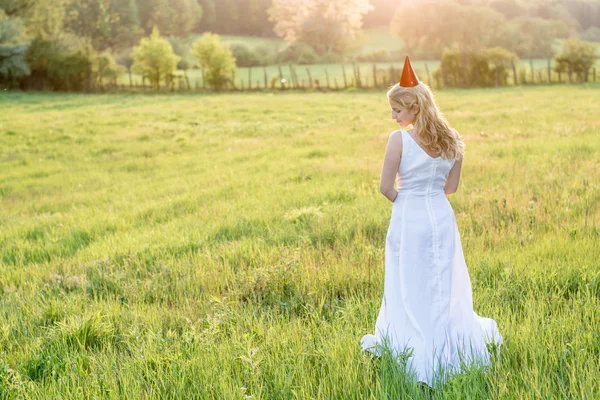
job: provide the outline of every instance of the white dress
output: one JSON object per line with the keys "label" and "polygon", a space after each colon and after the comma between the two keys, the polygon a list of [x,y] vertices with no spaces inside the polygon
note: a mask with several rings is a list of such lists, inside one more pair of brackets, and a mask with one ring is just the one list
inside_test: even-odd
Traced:
{"label": "white dress", "polygon": [[397,179],[398,195],[394,201],[385,244],[385,277],[383,298],[375,326],[375,335],[367,334],[361,338],[362,349],[380,357],[384,345],[395,355],[405,352],[406,372],[416,374],[415,379],[431,386],[439,382],[444,382],[455,373],[461,372],[461,366],[475,364],[487,367],[492,359],[485,343],[496,342],[498,354],[503,340],[493,319],[478,316],[473,309],[471,284],[463,252],[454,212],[443,190],[448,174],[455,161],[430,157],[405,130],[401,130],[403,147]]}

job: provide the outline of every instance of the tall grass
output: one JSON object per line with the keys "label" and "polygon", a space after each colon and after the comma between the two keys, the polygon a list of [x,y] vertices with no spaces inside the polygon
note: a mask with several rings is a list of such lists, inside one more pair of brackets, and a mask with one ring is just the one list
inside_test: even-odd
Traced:
{"label": "tall grass", "polygon": [[[374,358],[360,351],[359,338],[373,330],[383,291],[383,247],[392,205],[378,192],[379,175],[388,134],[396,128],[383,93],[349,93],[201,95],[0,94],[0,369],[0,398],[278,398],[426,398],[420,389],[391,357]],[[505,340],[499,358],[488,373],[474,367],[434,390],[436,398],[583,398],[599,398],[600,342],[600,249],[599,182],[600,116],[597,112],[598,85],[440,91],[439,105],[468,144],[459,191],[449,197],[457,218],[472,283],[475,312],[495,319]]]}

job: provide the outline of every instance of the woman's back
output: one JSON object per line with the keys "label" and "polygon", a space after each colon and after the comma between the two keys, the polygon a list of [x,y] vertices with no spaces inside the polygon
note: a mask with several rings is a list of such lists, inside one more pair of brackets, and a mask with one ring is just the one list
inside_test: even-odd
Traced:
{"label": "woman's back", "polygon": [[397,176],[396,186],[399,190],[399,194],[427,194],[444,193],[444,188],[448,175],[456,160],[448,160],[444,159],[440,156],[435,158],[431,157],[415,140],[406,130],[401,130],[402,138],[402,152],[400,164]]}

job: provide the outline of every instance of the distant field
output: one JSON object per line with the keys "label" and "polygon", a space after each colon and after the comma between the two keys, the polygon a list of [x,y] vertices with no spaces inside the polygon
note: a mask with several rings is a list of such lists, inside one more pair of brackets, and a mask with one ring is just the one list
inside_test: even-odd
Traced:
{"label": "distant field", "polygon": [[[388,136],[396,128],[383,92],[186,94],[73,94],[1,92],[0,97],[0,327],[0,398],[227,399],[422,399],[419,392],[389,358],[373,359],[360,351],[359,338],[373,331],[383,291],[385,237],[392,204],[379,193],[379,176]],[[462,135],[467,145],[459,192],[449,196],[458,223],[473,290],[474,308],[479,315],[495,319],[504,338],[500,357],[487,375],[474,368],[456,377],[436,393],[436,399],[600,399],[600,156],[600,85],[439,91],[439,107]]]}

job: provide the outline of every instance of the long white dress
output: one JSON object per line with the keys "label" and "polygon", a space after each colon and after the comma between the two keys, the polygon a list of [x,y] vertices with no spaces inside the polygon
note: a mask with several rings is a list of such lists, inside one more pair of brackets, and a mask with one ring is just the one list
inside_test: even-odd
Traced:
{"label": "long white dress", "polygon": [[375,325],[375,335],[367,334],[361,338],[362,349],[380,357],[383,347],[389,348],[394,356],[403,353],[408,373],[416,374],[416,380],[432,385],[445,381],[463,368],[474,363],[487,367],[492,360],[486,343],[496,342],[498,354],[503,339],[494,320],[478,316],[473,310],[471,285],[454,212],[443,190],[450,170],[456,161],[430,157],[405,130],[401,130],[403,147],[399,170],[396,177],[399,193],[394,201],[385,244],[385,272],[384,291],[380,310]]}

